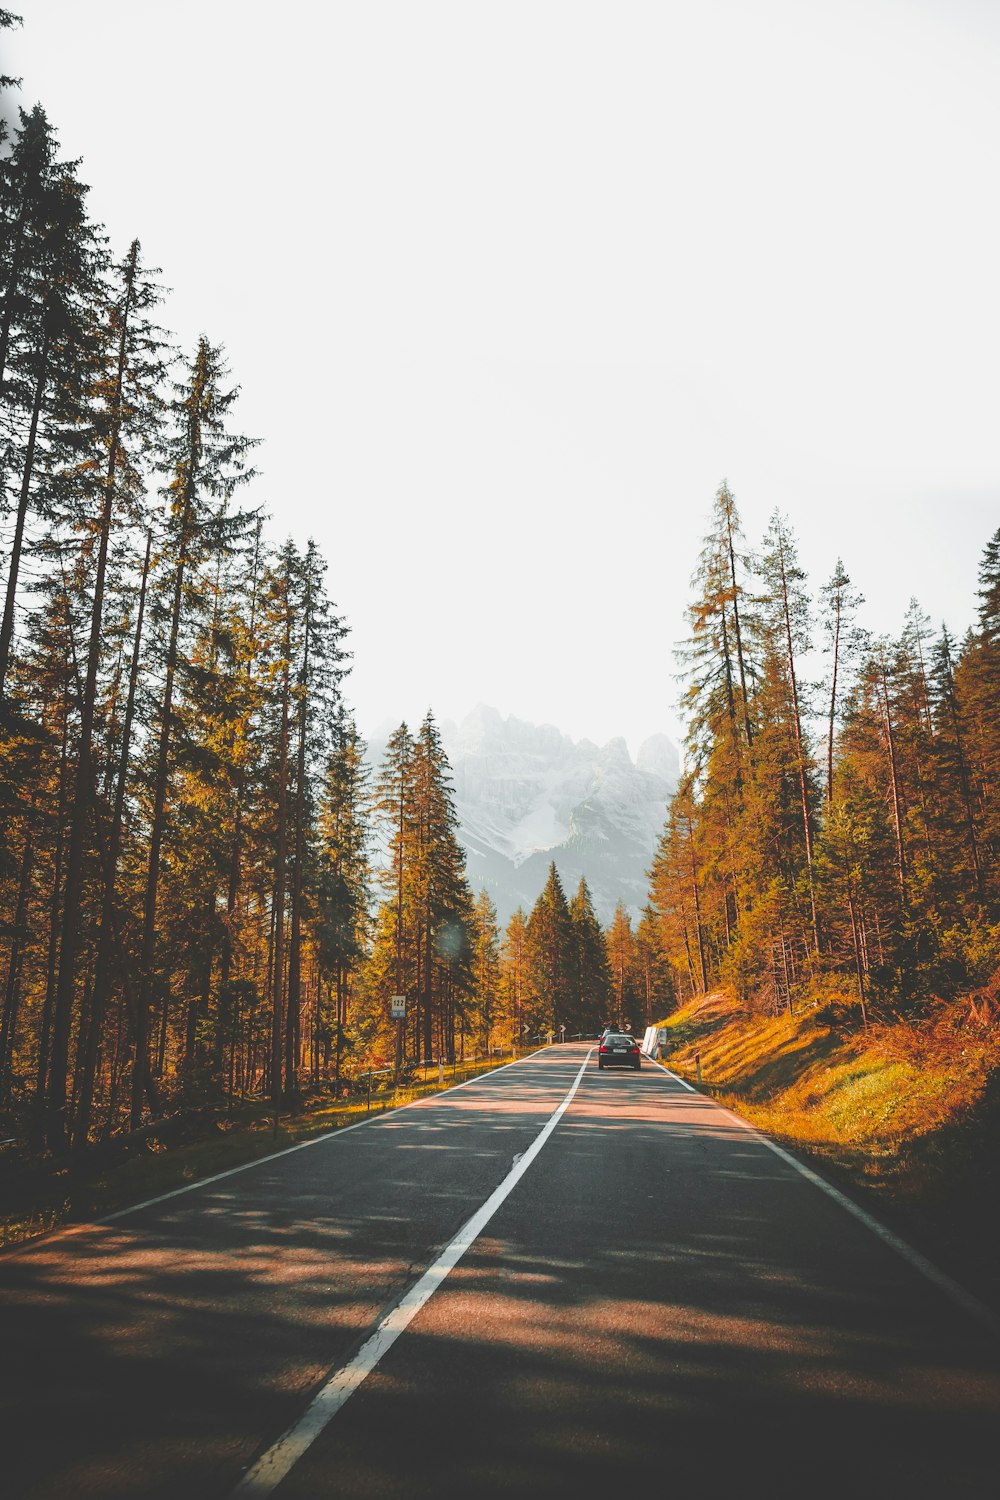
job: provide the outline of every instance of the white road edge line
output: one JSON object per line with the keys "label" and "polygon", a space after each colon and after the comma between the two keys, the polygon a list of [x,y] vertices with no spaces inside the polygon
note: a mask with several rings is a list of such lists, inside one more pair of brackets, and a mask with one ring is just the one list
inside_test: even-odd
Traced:
{"label": "white road edge line", "polygon": [[461,1229],[426,1272],[383,1319],[352,1360],[338,1370],[324,1383],[299,1419],[255,1462],[230,1493],[231,1500],[250,1496],[258,1500],[271,1494],[374,1368],[481,1233],[549,1139],[577,1091],[594,1048],[589,1050],[569,1091],[529,1147],[493,1193]]}
{"label": "white road edge line", "polygon": [[96,1227],[111,1223],[177,1197],[196,1191],[223,1180],[324,1142],[334,1141],[363,1126],[374,1125],[406,1109],[428,1105],[447,1094],[477,1083],[485,1082],[502,1072],[539,1055],[548,1048],[542,1047],[499,1067],[423,1097],[364,1118],[351,1125],[335,1128],[278,1151],[240,1164],[217,1174],[190,1182],[160,1195],[133,1204],[104,1216],[62,1228],[10,1248],[11,1256],[27,1253],[60,1239],[78,1236]]}
{"label": "white road edge line", "polygon": [[[850,1198],[751,1124],[704,1094],[700,1094],[720,1112],[749,1134],[835,1202],[902,1258],[915,1270],[953,1302],[995,1334],[1000,1334],[1000,1317],[991,1309]],[[650,1059],[662,1072],[694,1094],[700,1092],[654,1058]]]}

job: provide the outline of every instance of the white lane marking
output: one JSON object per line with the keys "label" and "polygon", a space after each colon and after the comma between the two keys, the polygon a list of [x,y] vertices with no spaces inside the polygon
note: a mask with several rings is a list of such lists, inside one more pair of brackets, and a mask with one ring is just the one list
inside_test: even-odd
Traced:
{"label": "white lane marking", "polygon": [[231,1492],[231,1500],[241,1497],[264,1497],[270,1495],[374,1368],[481,1233],[549,1139],[572,1100],[583,1077],[593,1049],[591,1048],[566,1095],[535,1139],[493,1193],[463,1227],[425,1273],[384,1318],[351,1362],[336,1371],[318,1391],[301,1417],[255,1462]]}
{"label": "white lane marking", "polygon": [[657,1060],[653,1059],[654,1065],[661,1069],[669,1077],[688,1091],[694,1093],[699,1092],[696,1088],[678,1075],[674,1073]]}
{"label": "white lane marking", "polygon": [[27,1253],[56,1240],[80,1235],[95,1227],[113,1222],[151,1207],[205,1187],[321,1143],[334,1141],[359,1128],[378,1125],[391,1116],[410,1108],[427,1105],[447,1094],[477,1083],[487,1082],[502,1072],[529,1060],[548,1048],[539,1048],[521,1058],[438,1092],[382,1112],[349,1125],[327,1131],[279,1151],[245,1162],[217,1174],[188,1183],[177,1188],[98,1218],[90,1219],[83,1223],[66,1227],[11,1248],[11,1254]]}
{"label": "white lane marking", "polygon": [[661,1062],[650,1054],[646,1054],[655,1066],[672,1080],[677,1083],[690,1092],[697,1093],[697,1089],[685,1080],[674,1073]]}
{"label": "white lane marking", "polygon": [[1000,1318],[991,1309],[916,1250],[834,1186],[767,1137],[727,1110],[722,1110],[734,1121],[755,1134],[766,1147],[826,1194],[904,1259],[919,1273],[967,1313],[982,1323],[995,1334],[1000,1334]]}
{"label": "white lane marking", "polygon": [[[902,1258],[915,1270],[953,1302],[995,1334],[1000,1334],[1000,1317],[991,1309],[837,1188],[740,1116],[718,1104],[707,1095],[701,1094],[716,1109],[785,1162],[814,1186],[822,1191]],[[700,1092],[654,1059],[656,1067],[694,1094]]]}

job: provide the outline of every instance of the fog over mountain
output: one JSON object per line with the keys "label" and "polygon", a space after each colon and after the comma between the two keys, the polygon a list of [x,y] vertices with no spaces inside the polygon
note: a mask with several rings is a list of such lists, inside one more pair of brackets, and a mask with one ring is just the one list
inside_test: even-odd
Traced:
{"label": "fog over mountain", "polygon": [[[574,741],[551,725],[533,725],[480,704],[459,724],[446,719],[438,725],[452,769],[460,840],[466,852],[468,875],[474,891],[486,887],[504,924],[519,904],[530,913],[554,859],[569,900],[585,875],[599,919],[607,923],[621,898],[635,917],[648,897],[647,872],[664,823],[667,800],[677,783],[678,751],[667,735],[655,734],[641,745],[634,763],[623,738],[614,738],[601,748],[587,739]],[[370,737],[369,758],[378,765],[391,729]]]}

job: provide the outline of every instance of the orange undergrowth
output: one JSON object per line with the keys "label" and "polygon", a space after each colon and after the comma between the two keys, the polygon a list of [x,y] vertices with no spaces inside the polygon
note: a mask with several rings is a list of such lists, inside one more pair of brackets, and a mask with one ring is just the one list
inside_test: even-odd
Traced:
{"label": "orange undergrowth", "polygon": [[[856,1018],[849,1024],[829,1024],[838,1007],[828,1001],[792,1015],[766,1016],[751,1013],[721,991],[688,1003],[665,1021],[672,1043],[668,1063],[679,1075],[695,1080],[699,1054],[704,1085],[752,1123],[788,1142],[803,1146],[880,1180],[893,1175],[902,1187],[915,1170],[915,1161],[946,1131],[968,1124],[986,1099],[1000,1062],[1000,1025],[983,1020],[967,1000],[940,1003],[921,1021],[878,1022],[862,1029]],[[846,1003],[840,1014],[852,1014]]]}

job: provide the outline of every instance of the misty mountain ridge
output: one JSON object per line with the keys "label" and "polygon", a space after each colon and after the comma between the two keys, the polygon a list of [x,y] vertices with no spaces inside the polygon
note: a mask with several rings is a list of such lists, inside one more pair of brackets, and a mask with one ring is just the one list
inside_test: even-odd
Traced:
{"label": "misty mountain ridge", "polygon": [[[468,877],[474,892],[484,887],[495,902],[502,925],[520,904],[529,913],[544,884],[550,863],[554,860],[569,900],[585,875],[600,920],[608,923],[620,899],[635,917],[647,900],[649,867],[663,828],[667,802],[678,782],[678,750],[664,733],[645,739],[633,763],[624,738],[617,737],[600,746],[587,739],[575,741],[550,724],[534,725],[480,704],[459,723],[445,719],[437,725],[452,769],[459,840],[466,854]],[[378,766],[391,731],[382,730],[369,741],[369,759]]]}

